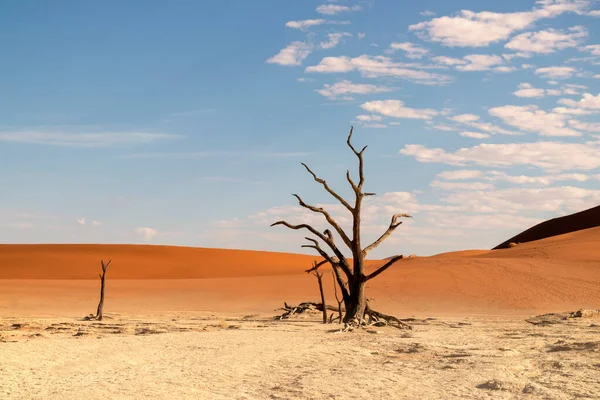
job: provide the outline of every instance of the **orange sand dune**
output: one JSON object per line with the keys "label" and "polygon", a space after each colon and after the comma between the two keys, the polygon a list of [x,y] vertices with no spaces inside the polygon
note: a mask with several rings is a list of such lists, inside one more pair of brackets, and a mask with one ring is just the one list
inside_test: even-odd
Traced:
{"label": "orange sand dune", "polygon": [[600,227],[580,230],[527,243],[521,243],[514,247],[505,249],[494,250],[477,256],[480,257],[505,258],[544,259],[566,260],[580,263],[583,262],[590,262],[600,266],[600,259]]}
{"label": "orange sand dune", "polygon": [[[0,246],[0,277],[22,279],[0,279],[0,315],[83,315],[93,311],[97,301],[99,258],[113,258],[114,266],[108,275],[106,313],[156,313],[190,311],[229,312],[271,312],[285,301],[292,303],[308,300],[317,301],[319,296],[315,278],[303,272],[316,257],[278,253],[154,246],[81,245],[77,246],[7,246]],[[402,260],[379,277],[368,283],[367,294],[375,308],[400,315],[497,314],[531,313],[570,310],[580,308],[600,308],[600,228],[592,228],[500,250],[456,252],[429,257],[413,257]],[[330,273],[325,273],[325,288],[328,301],[335,304]],[[368,270],[373,270],[380,261],[372,263]],[[54,276],[63,280],[38,279]],[[171,279],[180,277],[204,279]]]}
{"label": "orange sand dune", "polygon": [[429,257],[438,258],[462,258],[475,256],[490,253],[490,250],[459,250],[461,251],[456,251],[444,253],[437,254]]}
{"label": "orange sand dune", "polygon": [[97,279],[100,268],[100,260],[113,260],[107,275],[112,279],[191,279],[296,274],[310,268],[312,261],[321,258],[313,256],[268,252],[168,246],[82,244],[80,245],[0,245],[0,279]]}
{"label": "orange sand dune", "polygon": [[600,205],[592,208],[572,214],[551,219],[538,224],[524,231],[496,246],[493,250],[505,248],[508,248],[511,242],[516,243],[522,243],[539,240],[549,237],[565,234],[571,232],[598,227],[600,226]]}

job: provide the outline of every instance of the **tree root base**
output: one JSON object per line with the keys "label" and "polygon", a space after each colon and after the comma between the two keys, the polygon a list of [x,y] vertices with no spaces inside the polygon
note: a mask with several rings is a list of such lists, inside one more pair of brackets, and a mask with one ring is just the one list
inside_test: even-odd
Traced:
{"label": "tree root base", "polygon": [[[370,308],[365,309],[365,319],[359,320],[356,318],[349,321],[345,321],[342,331],[351,331],[357,328],[377,326],[389,326],[401,329],[413,329],[410,325],[398,318],[377,311]],[[284,313],[275,317],[275,320],[281,320],[288,319],[294,315],[303,313],[308,311],[323,312],[323,303],[303,302],[296,306],[291,306],[284,302],[284,307],[279,310],[284,310]],[[332,306],[327,306],[326,309],[338,313],[337,318],[332,314],[329,319],[329,323],[335,321],[342,322],[343,315],[339,315],[339,309]],[[341,311],[344,312],[343,308]]]}

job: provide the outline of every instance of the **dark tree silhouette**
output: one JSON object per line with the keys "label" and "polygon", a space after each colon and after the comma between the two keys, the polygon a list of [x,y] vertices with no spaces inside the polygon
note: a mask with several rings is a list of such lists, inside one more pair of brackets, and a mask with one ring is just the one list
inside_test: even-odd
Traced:
{"label": "dark tree silhouette", "polygon": [[98,303],[97,312],[95,318],[99,321],[101,321],[103,317],[103,313],[102,315],[103,309],[105,289],[105,280],[107,268],[108,268],[112,261],[111,259],[106,265],[102,259],[101,262],[102,274],[99,274],[99,275],[101,282],[101,288],[99,304]]}
{"label": "dark tree silhouette", "polygon": [[[402,223],[401,218],[411,218],[409,214],[396,214],[392,217],[388,229],[374,242],[363,248],[361,241],[361,208],[364,197],[372,196],[376,193],[365,192],[363,188],[365,181],[363,155],[367,145],[358,152],[351,142],[353,131],[351,127],[346,143],[358,159],[358,167],[359,179],[357,184],[352,178],[349,170],[346,174],[346,178],[354,193],[354,200],[352,204],[334,191],[325,181],[319,177],[304,163],[301,164],[313,178],[319,184],[352,214],[352,234],[347,234],[328,212],[324,208],[306,204],[299,195],[293,194],[300,206],[313,212],[322,215],[327,222],[339,236],[352,255],[352,263],[346,258],[335,240],[331,230],[327,229],[322,233],[309,224],[294,225],[284,221],[277,221],[270,226],[282,225],[293,230],[307,230],[315,237],[305,237],[311,243],[301,246],[314,249],[323,259],[307,272],[315,271],[322,265],[327,263],[331,264],[337,282],[340,289],[345,308],[344,323],[356,325],[365,323],[365,313],[371,318],[388,318],[402,324],[398,319],[374,311],[369,309],[365,292],[366,283],[378,276],[402,258],[402,254],[389,259],[381,266],[369,274],[365,274],[365,260],[368,253],[378,247]],[[323,249],[322,244],[327,247]]]}

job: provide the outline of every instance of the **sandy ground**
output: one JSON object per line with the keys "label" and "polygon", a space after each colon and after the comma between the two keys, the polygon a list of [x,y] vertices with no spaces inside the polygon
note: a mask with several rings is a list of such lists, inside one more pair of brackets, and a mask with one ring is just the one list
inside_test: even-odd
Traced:
{"label": "sandy ground", "polygon": [[549,399],[600,398],[600,319],[574,319],[548,326],[533,326],[522,319],[461,317],[412,321],[411,331],[384,327],[340,333],[338,324],[318,324],[319,315],[304,315],[295,320],[275,321],[268,317],[255,315],[220,317],[179,313],[159,316],[137,316],[113,315],[101,322],[86,322],[74,319],[39,319],[5,318],[0,322],[0,399],[364,399]]}

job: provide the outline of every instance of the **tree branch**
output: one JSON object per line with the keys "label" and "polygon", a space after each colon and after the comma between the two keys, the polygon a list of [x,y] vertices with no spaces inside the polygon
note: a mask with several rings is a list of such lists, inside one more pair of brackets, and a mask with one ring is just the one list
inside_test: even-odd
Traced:
{"label": "tree branch", "polygon": [[350,211],[352,212],[353,209],[351,205],[343,198],[332,189],[329,186],[326,181],[318,177],[305,163],[301,163],[305,168],[312,176],[315,181],[321,184],[328,193],[329,193],[336,199],[346,208]]}
{"label": "tree branch", "polygon": [[[303,245],[300,247],[307,248],[312,248],[316,250],[325,260],[321,263],[328,262],[335,268],[336,266],[342,269],[346,275],[349,280],[353,277],[352,271],[348,268],[345,259],[341,260],[337,257],[328,255],[320,246],[318,242],[314,238],[305,237],[305,239],[313,243],[313,245]],[[305,272],[310,272],[309,270]]]}
{"label": "tree branch", "polygon": [[346,178],[355,193],[355,194],[359,195],[360,194],[360,190],[359,188],[352,179],[349,170],[347,170],[346,174]]}
{"label": "tree branch", "polygon": [[295,230],[306,229],[325,242],[327,242],[327,238],[321,233],[311,226],[307,224],[292,225],[286,221],[278,221],[270,225],[272,228],[273,226],[282,225],[287,227],[290,229]]}
{"label": "tree branch", "polygon": [[330,225],[336,230],[346,245],[350,248],[352,247],[351,241],[347,235],[337,222],[333,219],[329,213],[321,207],[316,207],[308,204],[304,202],[300,196],[296,194],[293,194],[294,197],[296,197],[301,207],[308,209],[313,212],[322,214]]}
{"label": "tree branch", "polygon": [[[354,147],[351,142],[353,131],[353,127],[351,127],[349,135],[347,140],[347,144],[353,152],[359,159],[359,184],[357,185],[357,189],[362,192],[362,188],[365,181],[364,172],[364,165],[363,154],[367,147],[368,146],[364,146],[361,151],[357,151]],[[349,173],[348,176],[349,178]],[[353,187],[354,189],[354,184]]]}
{"label": "tree branch", "polygon": [[304,271],[307,273],[309,273],[317,270],[323,265],[329,262],[327,259],[324,259],[317,263],[316,260],[313,264],[313,267],[307,270]]}
{"label": "tree branch", "polygon": [[336,280],[341,291],[344,302],[346,302],[349,300],[350,296],[348,289],[345,285],[343,279],[343,278],[340,272],[340,268],[339,267],[334,265],[333,267],[333,271],[335,275]]}
{"label": "tree branch", "polygon": [[315,228],[307,224],[292,225],[286,221],[278,221],[270,225],[271,227],[279,225],[285,226],[293,230],[307,229],[308,230],[320,239],[327,244],[337,257],[339,260],[339,265],[344,271],[348,276],[349,278],[353,276],[346,259],[339,249],[336,246],[330,231],[328,229],[323,233],[318,232]]}
{"label": "tree branch", "polygon": [[390,236],[397,227],[402,224],[402,221],[399,221],[400,218],[413,218],[408,214],[395,214],[392,218],[389,226],[387,230],[374,242],[368,246],[363,250],[363,254],[366,256],[368,252],[369,252],[379,246],[386,238]]}
{"label": "tree branch", "polygon": [[397,255],[399,256],[395,256],[389,260],[386,264],[379,268],[369,275],[365,277],[365,281],[368,281],[374,278],[386,270],[395,263],[401,259],[403,259],[403,255]]}

